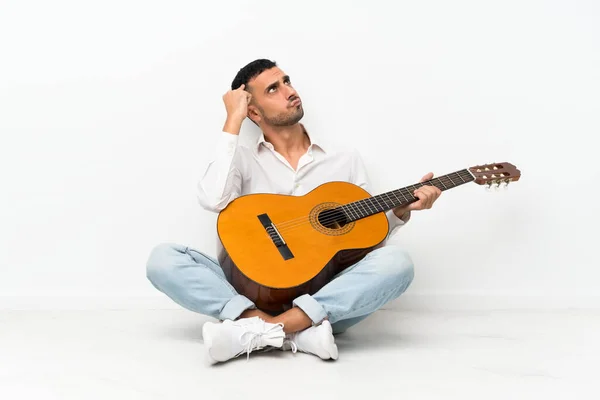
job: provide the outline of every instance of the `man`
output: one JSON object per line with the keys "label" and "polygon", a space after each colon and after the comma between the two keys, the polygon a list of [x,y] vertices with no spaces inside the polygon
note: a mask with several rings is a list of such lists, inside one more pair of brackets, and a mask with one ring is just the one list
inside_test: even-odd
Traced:
{"label": "man", "polygon": [[[178,244],[162,244],[153,249],[147,264],[147,276],[154,286],[182,306],[196,312],[219,319],[222,323],[207,322],[203,327],[203,336],[208,359],[213,363],[222,362],[254,350],[271,347],[314,354],[323,359],[338,359],[338,353],[333,334],[343,332],[404,292],[413,280],[413,264],[408,255],[395,245],[388,244],[374,250],[359,262],[343,271],[315,294],[301,296],[293,301],[293,308],[277,316],[271,316],[256,308],[248,298],[238,294],[226,279],[218,261],[196,250]],[[331,181],[347,181],[368,189],[368,179],[362,160],[355,150],[331,144],[324,138],[306,130],[299,122],[304,114],[302,102],[289,77],[273,61],[258,59],[243,67],[232,82],[231,89],[223,96],[227,117],[213,156],[198,184],[198,201],[205,209],[218,212],[239,196],[255,192],[304,195],[321,184]],[[423,186],[415,191],[416,202],[387,212],[390,229],[388,236],[409,220],[411,211],[429,209],[442,192],[434,186]],[[263,131],[256,143],[247,147],[237,142],[240,129],[245,117],[254,122]],[[422,178],[421,182],[431,179],[434,175],[430,173]],[[221,247],[219,257],[224,253]]]}

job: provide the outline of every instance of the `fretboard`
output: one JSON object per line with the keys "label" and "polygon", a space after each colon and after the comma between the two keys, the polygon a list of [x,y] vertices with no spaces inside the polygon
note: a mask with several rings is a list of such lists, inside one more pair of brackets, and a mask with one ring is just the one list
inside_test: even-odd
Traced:
{"label": "fretboard", "polygon": [[406,205],[419,199],[412,194],[416,189],[423,186],[434,186],[443,191],[473,181],[475,177],[466,169],[464,169],[420,183],[395,190],[361,200],[350,203],[340,207],[344,212],[348,218],[348,222],[358,220],[380,212],[384,212],[402,205]]}

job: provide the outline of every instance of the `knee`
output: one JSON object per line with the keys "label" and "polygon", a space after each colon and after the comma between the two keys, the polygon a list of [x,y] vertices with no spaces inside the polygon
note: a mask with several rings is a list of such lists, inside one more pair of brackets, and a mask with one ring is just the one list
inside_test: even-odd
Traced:
{"label": "knee", "polygon": [[388,279],[396,285],[408,287],[414,278],[414,265],[409,253],[399,247],[390,245],[382,248],[381,251],[382,261],[379,265],[379,271],[386,277],[383,279]]}
{"label": "knee", "polygon": [[160,286],[163,283],[170,280],[170,276],[174,270],[173,263],[174,256],[181,253],[182,250],[179,245],[168,243],[163,243],[153,247],[146,264],[146,275],[149,281],[156,286]]}

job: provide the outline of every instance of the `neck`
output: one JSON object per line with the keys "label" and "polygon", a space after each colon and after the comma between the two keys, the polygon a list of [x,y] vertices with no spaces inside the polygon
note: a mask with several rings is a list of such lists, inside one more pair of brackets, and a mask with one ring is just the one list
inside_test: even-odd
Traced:
{"label": "neck", "polygon": [[268,126],[270,127],[261,127],[266,140],[272,144],[277,152],[285,156],[291,153],[305,152],[310,144],[310,141],[305,132],[304,128],[299,122],[291,126],[277,127]]}
{"label": "neck", "polygon": [[435,186],[443,191],[473,181],[475,177],[466,169],[435,178],[431,180],[402,188],[344,205],[340,208],[343,212],[347,222],[358,220],[380,212],[384,212],[400,206],[402,206],[419,200],[412,193],[418,188],[427,185]]}

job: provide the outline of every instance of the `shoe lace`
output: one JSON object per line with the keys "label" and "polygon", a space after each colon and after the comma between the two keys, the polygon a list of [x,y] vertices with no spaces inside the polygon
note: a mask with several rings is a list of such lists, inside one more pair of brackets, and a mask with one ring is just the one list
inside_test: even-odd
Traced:
{"label": "shoe lace", "polygon": [[289,339],[284,341],[284,345],[289,344],[291,348],[292,353],[294,353],[294,355],[297,351],[298,350],[297,345],[293,340]]}
{"label": "shoe lace", "polygon": [[[283,324],[279,323],[272,326],[268,329],[265,329],[265,324],[263,320],[258,324],[253,326],[245,327],[246,330],[241,334],[239,338],[240,342],[245,348],[245,353],[247,353],[247,360],[249,360],[249,356],[252,351],[260,349],[264,347],[262,344],[262,337],[267,336],[274,331],[278,330],[278,326],[283,328]],[[249,336],[244,340],[245,335]]]}

